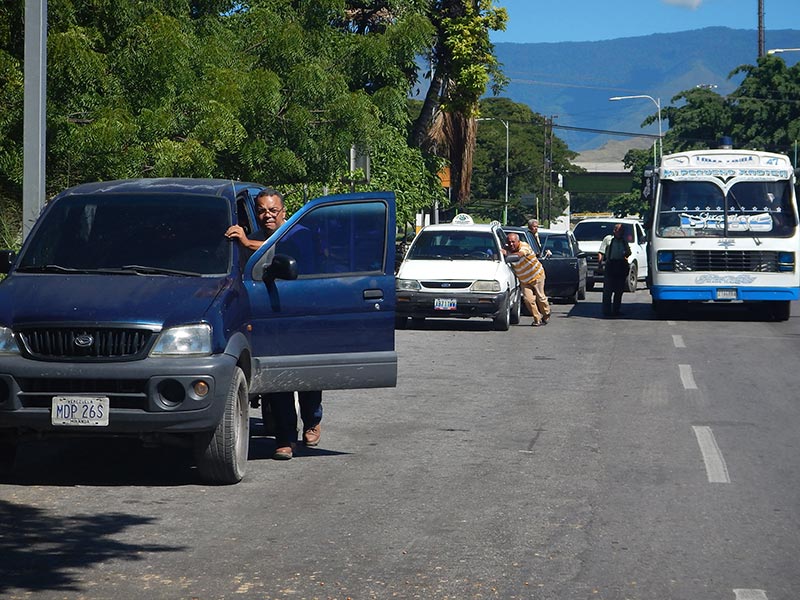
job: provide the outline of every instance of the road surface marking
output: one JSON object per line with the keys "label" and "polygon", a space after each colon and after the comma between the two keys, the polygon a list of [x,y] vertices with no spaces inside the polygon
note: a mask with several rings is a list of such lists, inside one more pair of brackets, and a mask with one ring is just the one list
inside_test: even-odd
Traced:
{"label": "road surface marking", "polygon": [[682,335],[672,335],[673,341],[675,348],[686,348]]}
{"label": "road surface marking", "polygon": [[734,589],[733,591],[737,600],[768,600],[766,593],[762,590],[756,589]]}
{"label": "road surface marking", "polygon": [[677,321],[669,320],[668,319],[667,324],[671,326],[675,326]]}
{"label": "road surface marking", "polygon": [[[727,467],[724,459],[717,444],[711,428],[706,426],[692,426],[697,439],[705,465],[709,483],[730,483],[730,479]],[[756,600],[757,597],[749,597],[745,596],[742,600]]]}
{"label": "road surface marking", "polygon": [[679,365],[680,377],[684,387],[684,389],[689,390],[697,389],[697,386],[694,380],[691,367],[690,365]]}

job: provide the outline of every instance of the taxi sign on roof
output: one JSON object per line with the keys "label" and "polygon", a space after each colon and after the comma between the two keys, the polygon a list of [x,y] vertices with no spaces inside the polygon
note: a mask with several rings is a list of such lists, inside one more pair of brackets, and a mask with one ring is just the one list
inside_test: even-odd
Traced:
{"label": "taxi sign on roof", "polygon": [[470,215],[463,213],[458,213],[453,219],[451,223],[461,225],[473,225],[474,221]]}

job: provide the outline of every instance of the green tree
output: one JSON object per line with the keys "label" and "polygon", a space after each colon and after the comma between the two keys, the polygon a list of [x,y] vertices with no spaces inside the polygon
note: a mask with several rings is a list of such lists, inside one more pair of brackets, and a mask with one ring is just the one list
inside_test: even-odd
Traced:
{"label": "green tree", "polygon": [[[508,123],[509,177],[509,189],[508,220],[510,224],[521,224],[527,219],[536,216],[536,207],[523,205],[523,196],[528,197],[533,194],[539,199],[539,215],[544,219],[547,213],[547,205],[542,197],[544,177],[552,176],[553,201],[549,212],[554,216],[559,215],[567,205],[564,190],[557,185],[557,175],[574,172],[578,169],[571,162],[576,156],[558,136],[553,136],[552,161],[548,169],[545,163],[546,133],[546,118],[532,111],[527,105],[516,103],[506,98],[489,98],[481,101],[480,106],[481,121],[479,125],[473,170],[472,196],[468,207],[469,211],[490,219],[501,220],[505,198],[505,177],[506,129],[501,120]],[[546,156],[550,160],[550,148]]]}
{"label": "green tree", "polygon": [[438,155],[447,157],[450,167],[454,203],[464,205],[470,196],[473,153],[475,148],[476,122],[479,100],[490,87],[496,95],[508,81],[503,75],[489,39],[489,31],[504,30],[508,17],[505,9],[494,6],[492,0],[430,0],[428,14],[436,33],[430,53],[431,68],[430,83],[422,108],[411,132],[412,144]]}
{"label": "green tree", "polygon": [[[434,30],[429,18],[427,0],[327,0],[307,3],[288,0],[251,0],[247,2],[215,0],[49,0],[47,144],[47,194],[84,181],[143,176],[214,176],[258,181],[304,192],[337,189],[347,177],[349,150],[353,143],[370,149],[375,185],[397,186],[400,214],[411,213],[444,197],[435,173],[441,163],[397,141],[405,139],[411,124],[406,98],[416,79],[416,56],[429,46]],[[0,196],[19,205],[22,177],[22,12],[20,3],[4,3],[0,9]]]}

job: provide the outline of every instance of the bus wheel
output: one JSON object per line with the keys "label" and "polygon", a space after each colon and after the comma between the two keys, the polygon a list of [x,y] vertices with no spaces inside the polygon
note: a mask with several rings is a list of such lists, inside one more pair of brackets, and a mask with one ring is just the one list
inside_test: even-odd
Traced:
{"label": "bus wheel", "polygon": [[768,312],[775,321],[785,321],[790,318],[791,308],[791,301],[776,301],[774,302],[770,302],[771,308]]}

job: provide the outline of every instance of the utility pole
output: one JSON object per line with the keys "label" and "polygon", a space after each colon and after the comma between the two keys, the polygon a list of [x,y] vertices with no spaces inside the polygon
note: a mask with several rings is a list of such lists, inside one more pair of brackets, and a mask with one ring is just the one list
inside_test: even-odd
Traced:
{"label": "utility pole", "polygon": [[765,46],[764,23],[764,0],[758,0],[758,58],[762,58],[765,54]]}
{"label": "utility pole", "polygon": [[44,204],[46,184],[45,177],[46,88],[47,0],[26,0],[24,22],[24,109],[23,120],[24,124],[23,147],[23,209],[22,218],[23,240],[27,237]]}

